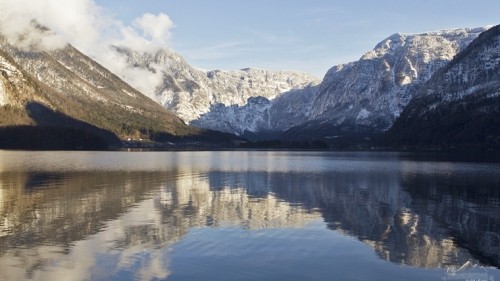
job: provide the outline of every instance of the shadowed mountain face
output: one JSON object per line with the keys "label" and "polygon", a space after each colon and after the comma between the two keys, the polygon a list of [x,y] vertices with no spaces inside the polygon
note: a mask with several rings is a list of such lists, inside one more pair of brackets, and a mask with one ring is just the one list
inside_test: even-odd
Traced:
{"label": "shadowed mountain face", "polygon": [[[75,133],[85,127],[85,132],[92,127],[91,134],[108,135],[103,140],[111,145],[117,139],[138,138],[151,139],[161,136],[170,137],[196,135],[202,131],[186,125],[177,117],[131,87],[116,76],[71,46],[56,50],[41,50],[34,47],[29,49],[18,47],[7,42],[4,38],[0,38],[0,127],[25,126],[35,126],[54,127],[60,130],[71,128]],[[71,125],[69,119],[76,120]],[[35,108],[46,108],[40,111]],[[101,134],[97,131],[108,131]],[[42,116],[44,111],[48,116]]]}
{"label": "shadowed mountain face", "polygon": [[463,51],[456,56],[450,63],[435,74],[419,91],[416,97],[403,112],[388,134],[388,138],[393,142],[399,145],[437,147],[492,148],[496,149],[500,148],[500,121],[499,117],[500,109],[500,26],[495,26],[482,34]]}
{"label": "shadowed mountain face", "polygon": [[436,72],[452,60],[454,56],[467,47],[485,28],[462,29],[416,34],[395,34],[382,41],[371,51],[362,56],[359,61],[333,67],[329,70],[312,99],[309,117],[303,123],[291,128],[284,133],[284,138],[291,139],[295,138],[302,139],[322,138],[336,136],[367,135],[388,130],[414,96],[416,91]]}
{"label": "shadowed mountain face", "polygon": [[26,110],[30,118],[34,124],[33,126],[24,125],[0,127],[0,147],[8,149],[95,149],[103,150],[107,148],[109,144],[119,144],[120,140],[117,136],[110,132],[87,123],[69,117],[59,112],[55,112],[39,103],[29,102],[26,106]]}

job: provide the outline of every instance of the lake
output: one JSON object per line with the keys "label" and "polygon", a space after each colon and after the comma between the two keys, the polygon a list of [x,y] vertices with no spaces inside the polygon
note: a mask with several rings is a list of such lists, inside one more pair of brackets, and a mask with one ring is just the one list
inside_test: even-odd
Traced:
{"label": "lake", "polygon": [[0,280],[304,280],[500,280],[500,164],[403,153],[234,151],[230,152],[44,152],[0,151]]}

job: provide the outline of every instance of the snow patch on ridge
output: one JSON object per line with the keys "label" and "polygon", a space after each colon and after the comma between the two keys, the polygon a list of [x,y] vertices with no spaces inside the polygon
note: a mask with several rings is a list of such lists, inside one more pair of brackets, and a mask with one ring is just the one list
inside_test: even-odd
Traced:
{"label": "snow patch on ridge", "polygon": [[7,98],[6,91],[4,86],[3,81],[0,80],[0,106],[3,106],[7,104]]}
{"label": "snow patch on ridge", "polygon": [[361,109],[356,119],[358,121],[366,119],[372,114],[367,110],[363,108],[364,109]]}
{"label": "snow patch on ridge", "polygon": [[[478,28],[476,29],[461,29],[415,34],[393,34],[378,44],[375,49],[366,53],[359,61],[348,64],[342,67],[334,67],[328,72],[320,86],[311,109],[310,119],[316,120],[330,119],[332,125],[339,116],[357,116],[356,125],[372,126],[382,129],[388,128],[406,106],[411,99],[415,89],[430,78],[432,74],[450,61],[458,53],[487,28]],[[363,108],[366,104],[370,104],[370,111],[352,112],[358,108]],[[353,105],[348,108],[344,105]]]}
{"label": "snow patch on ridge", "polygon": [[15,76],[17,69],[11,64],[6,60],[4,58],[0,57],[0,106],[4,106],[8,104],[8,100],[7,91],[5,87],[4,82],[5,81],[2,76],[7,76],[7,79],[11,79],[8,77],[15,78],[12,76]]}

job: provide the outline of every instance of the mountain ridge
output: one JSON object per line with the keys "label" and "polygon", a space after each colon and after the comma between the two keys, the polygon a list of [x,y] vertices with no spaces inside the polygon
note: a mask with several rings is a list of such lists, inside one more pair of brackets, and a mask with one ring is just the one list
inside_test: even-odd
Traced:
{"label": "mountain ridge", "polygon": [[[99,148],[105,148],[110,145],[121,146],[121,141],[131,139],[141,139],[161,142],[187,138],[204,139],[218,135],[223,141],[231,138],[230,136],[188,126],[178,117],[130,86],[104,67],[68,44],[64,47],[55,49],[46,49],[35,46],[24,46],[9,42],[6,38],[0,37],[0,111],[3,143],[6,147],[30,146],[30,130],[39,132],[40,138],[31,140],[34,148],[47,148],[51,149],[61,147],[69,148],[82,147],[76,144],[80,135],[84,139],[87,134],[101,141]],[[52,130],[60,136],[67,132],[69,136],[63,146],[52,145],[43,138],[53,139],[48,132]],[[91,143],[85,143],[84,147],[94,148]],[[23,144],[17,141],[22,138],[27,141]],[[43,34],[45,29],[37,29]]]}
{"label": "mountain ridge", "polygon": [[[319,83],[319,79],[309,74],[290,71],[272,71],[253,68],[245,68],[237,70],[227,71],[216,70],[204,71],[191,66],[178,54],[170,50],[162,48],[151,51],[137,51],[124,47],[114,47],[127,64],[117,71],[124,71],[122,78],[127,80],[129,72],[141,71],[142,74],[155,77],[155,84],[142,88],[142,92],[148,92],[150,97],[166,108],[174,112],[189,124],[196,119],[201,128],[217,129],[201,125],[202,121],[198,120],[201,115],[209,113],[212,106],[222,105],[227,106],[245,106],[249,98],[259,96],[269,99],[273,99],[285,92],[295,89],[299,89],[311,84]],[[140,83],[130,78],[130,83],[141,89]]]}
{"label": "mountain ridge", "polygon": [[418,146],[442,148],[485,148],[496,149],[500,148],[500,121],[498,117],[500,110],[500,24],[484,32],[446,66],[439,70],[418,92],[388,133],[388,137],[395,145]]}
{"label": "mountain ridge", "polygon": [[274,98],[265,97],[269,102],[263,100],[259,103],[249,103],[242,105],[231,105],[217,104],[197,119],[190,122],[195,126],[213,129],[240,135],[249,135],[260,138],[270,135],[274,137],[281,135],[282,140],[297,140],[314,139],[354,134],[369,134],[387,131],[411,99],[418,86],[429,79],[435,71],[446,65],[461,50],[487,28],[463,28],[415,34],[396,33],[379,42],[373,50],[366,53],[357,61],[334,66],[326,73],[321,83],[307,85],[302,88],[285,92]]}
{"label": "mountain ridge", "polygon": [[[462,110],[462,103],[472,108],[497,112],[498,58],[497,26],[488,28],[466,28],[414,34],[396,33],[384,39],[357,61],[334,66],[326,73],[322,81],[303,73],[248,68],[231,71],[204,71],[191,66],[178,54],[169,49],[157,48],[140,52],[125,47],[111,46],[123,67],[121,76],[117,69],[109,70],[69,45],[59,49],[45,50],[30,46],[17,46],[0,36],[0,128],[18,126],[18,134],[26,135],[26,130],[35,126],[52,127],[54,134],[61,135],[58,130],[65,129],[76,140],[79,134],[90,142],[115,143],[129,139],[144,139],[164,142],[179,138],[195,138],[199,140],[238,139],[229,135],[205,130],[213,130],[259,140],[278,139],[289,141],[334,140],[339,137],[368,137],[386,132],[396,123],[396,128],[409,128],[432,109],[446,103],[463,115],[473,111]],[[148,98],[121,79],[131,78],[134,74],[141,74],[129,81],[143,91],[151,91]],[[404,125],[399,119],[414,120]],[[494,106],[483,104],[488,99]],[[462,116],[454,116],[458,120],[463,120]],[[48,30],[40,29],[42,34]]]}
{"label": "mountain ridge", "polygon": [[[486,28],[475,28],[473,29],[458,29],[407,35],[397,33],[383,40],[372,50],[363,55],[359,61],[333,67],[329,70],[316,95],[311,110],[311,118],[305,122],[305,132],[301,135],[307,135],[311,126],[317,131],[319,126],[325,134],[317,134],[313,137],[327,137],[331,133],[336,135],[381,132],[389,129],[402,110],[409,102],[418,86],[431,77],[433,73],[451,61],[456,54],[465,47]],[[288,137],[292,137],[291,131],[284,133]],[[292,130],[301,131],[300,126]]]}

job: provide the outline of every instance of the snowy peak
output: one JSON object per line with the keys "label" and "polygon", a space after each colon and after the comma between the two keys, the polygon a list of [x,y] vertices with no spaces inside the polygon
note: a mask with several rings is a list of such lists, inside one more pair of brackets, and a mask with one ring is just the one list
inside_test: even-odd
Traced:
{"label": "snowy peak", "polygon": [[429,32],[417,34],[412,34],[396,33],[383,40],[375,46],[374,50],[366,53],[361,59],[373,59],[382,57],[401,48],[405,48],[411,50],[429,50],[428,55],[436,57],[442,56],[451,59],[457,51],[463,49],[481,33],[488,29],[486,28],[465,28],[463,29],[453,29],[434,32]]}
{"label": "snowy peak", "polygon": [[387,129],[397,117],[412,97],[412,89],[420,83],[428,80],[435,71],[442,67],[486,28],[477,29],[459,29],[410,35],[402,34],[395,34],[382,41],[371,51],[365,54],[359,61],[332,68],[327,74],[320,88],[320,92],[314,103],[312,115],[317,118],[327,118],[332,111],[336,112],[347,105],[359,112],[346,112],[346,115],[359,116],[358,121],[364,120],[365,126],[377,123],[384,124],[380,129]]}
{"label": "snowy peak", "polygon": [[403,46],[404,46],[405,42],[405,35],[398,33],[392,35],[376,45],[376,46],[373,50],[368,52],[360,58],[362,59],[360,60],[370,60],[383,57],[384,56],[394,50]]}
{"label": "snowy peak", "polygon": [[[307,74],[287,71],[271,71],[249,68],[232,71],[223,71],[217,70],[205,71],[192,67],[179,55],[169,50],[157,50],[150,52],[139,52],[123,48],[117,48],[117,52],[125,61],[125,65],[121,71],[123,78],[142,91],[166,108],[172,110],[187,123],[191,123],[220,105],[227,106],[245,106],[249,98],[261,96],[271,100],[285,92],[295,89],[300,89],[312,83],[319,83],[319,79]],[[232,122],[237,120],[224,120],[224,122]],[[148,84],[144,83],[144,79],[148,79]],[[140,80],[136,77],[146,77]]]}
{"label": "snowy peak", "polygon": [[126,47],[112,46],[110,47],[126,59],[127,63],[131,64],[133,67],[142,68],[150,68],[153,66],[160,66],[167,65],[171,64],[175,62],[182,64],[187,64],[183,58],[174,52],[169,49],[165,48],[156,48],[149,51],[135,51]]}
{"label": "snowy peak", "polygon": [[498,119],[500,106],[500,25],[484,32],[444,67],[435,73],[430,80],[420,87],[414,98],[405,109],[388,134],[389,138],[398,145],[408,145],[447,149],[454,148],[489,148],[496,149],[500,148],[500,123]]}
{"label": "snowy peak", "polygon": [[473,29],[458,29],[435,32],[430,32],[418,34],[402,34],[398,33],[391,36],[384,40],[375,47],[375,49],[365,54],[360,60],[383,60],[384,63],[391,75],[391,81],[397,86],[403,86],[418,81],[428,80],[434,71],[448,62],[460,51],[470,44],[480,33],[486,30],[486,28],[477,28]]}
{"label": "snowy peak", "polygon": [[283,93],[294,89],[301,88],[318,80],[311,75],[303,73],[284,71],[273,71],[251,68],[242,69],[233,71],[214,71],[208,72],[207,76],[219,84],[225,84],[230,83],[236,85],[236,90],[246,92],[249,97],[254,97],[258,96],[273,99]]}
{"label": "snowy peak", "polygon": [[[313,136],[320,131],[328,135],[330,130],[336,134],[384,131],[388,129],[406,106],[420,86],[431,78],[434,73],[451,61],[456,54],[470,44],[485,28],[458,29],[416,34],[394,34],[377,44],[373,50],[368,52],[358,61],[332,67],[318,86],[313,83],[297,83],[290,83],[290,78],[273,73],[273,77],[269,80],[269,72],[247,69],[232,72],[214,71],[208,72],[207,76],[214,85],[225,85],[221,88],[212,87],[227,94],[223,97],[213,93],[213,104],[207,103],[204,112],[189,122],[196,126],[229,132],[241,135],[250,132],[257,135],[261,132],[280,132],[291,129],[303,136]],[[256,104],[247,102],[252,95],[265,96],[269,102]],[[302,132],[312,129],[316,132]],[[286,136],[293,138],[293,133]],[[183,112],[181,108],[176,112]]]}
{"label": "snowy peak", "polygon": [[[444,67],[434,74],[432,78],[424,86],[420,88],[416,96],[415,100],[431,98],[438,98],[440,103],[447,103],[461,100],[473,95],[477,98],[482,97],[492,98],[500,95],[500,26],[496,26],[483,33],[464,50],[455,56],[453,60]],[[429,107],[428,110],[433,110]]]}

